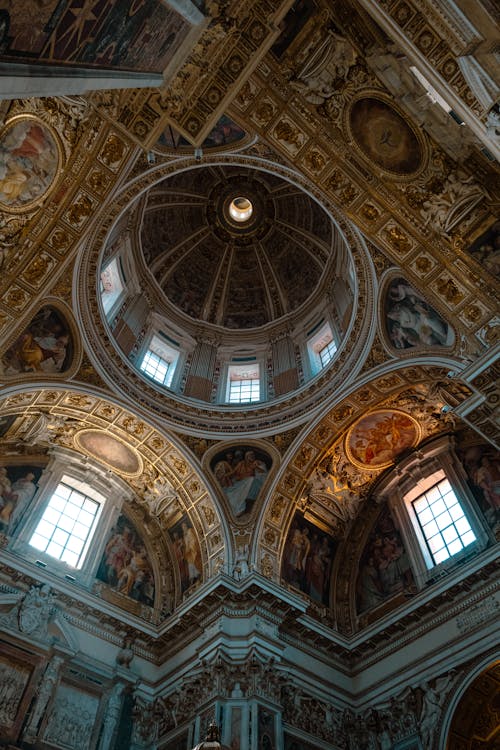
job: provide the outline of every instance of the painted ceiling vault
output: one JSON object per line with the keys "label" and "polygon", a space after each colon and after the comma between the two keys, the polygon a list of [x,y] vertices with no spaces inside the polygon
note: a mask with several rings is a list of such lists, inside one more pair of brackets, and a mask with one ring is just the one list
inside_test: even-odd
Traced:
{"label": "painted ceiling vault", "polygon": [[[161,87],[96,87],[86,92],[0,99],[0,483],[28,482],[39,493],[66,466],[110,489],[117,501],[93,570],[74,574],[85,593],[85,612],[65,588],[65,602],[79,628],[89,613],[116,648],[132,638],[136,655],[155,667],[148,689],[164,689],[161,671],[167,656],[187,643],[182,617],[198,635],[226,595],[237,611],[239,582],[255,573],[248,601],[257,601],[259,581],[279,592],[283,633],[350,670],[373,656],[396,620],[403,627],[428,616],[431,596],[412,566],[397,503],[407,475],[420,482],[424,464],[437,472],[439,456],[475,499],[487,551],[500,539],[499,460],[500,126],[498,61],[494,63],[493,4],[479,1],[475,33],[453,3],[352,0],[252,0],[248,2],[166,3],[147,0],[120,14],[118,2],[93,3],[87,16],[76,2],[8,3],[0,13],[0,62],[116,75],[165,74]],[[24,523],[20,500],[7,501],[6,483],[0,517],[0,551],[13,575]],[[236,371],[259,381],[260,397],[254,401],[227,397]],[[475,722],[455,721],[451,731],[461,740],[488,736],[478,717]],[[122,572],[110,551],[128,539],[136,570]],[[173,368],[162,382],[143,365],[147,351]],[[411,71],[416,65],[449,104],[446,112]],[[464,697],[468,706],[480,705],[476,687]],[[498,688],[498,670],[488,675],[490,693]],[[26,566],[21,580],[26,590],[33,584]],[[163,694],[165,733],[171,711]],[[333,344],[331,358],[323,362],[319,354]]]}

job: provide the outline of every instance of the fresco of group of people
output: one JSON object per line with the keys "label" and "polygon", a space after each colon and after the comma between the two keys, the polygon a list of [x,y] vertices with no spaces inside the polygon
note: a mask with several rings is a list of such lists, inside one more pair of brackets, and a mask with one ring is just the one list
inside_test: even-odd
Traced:
{"label": "fresco of group of people", "polygon": [[392,280],[387,291],[385,306],[386,325],[391,343],[396,349],[405,349],[423,345],[428,346],[451,346],[454,338],[452,330],[446,322],[415,288],[404,278],[399,277]]}
{"label": "fresco of group of people", "polygon": [[181,590],[183,593],[193,586],[201,579],[202,571],[202,562],[200,546],[193,527],[187,516],[185,514],[178,522],[169,529],[169,533],[172,543],[174,552],[180,575]]}
{"label": "fresco of group of people", "polygon": [[387,507],[385,507],[368,539],[361,557],[356,590],[356,602],[358,614],[370,610],[396,594],[404,592],[409,595],[414,589],[414,581],[409,560],[400,533],[396,527]]}
{"label": "fresco of group of people", "polygon": [[107,541],[104,552],[97,571],[96,577],[120,593],[146,605],[153,606],[155,590],[153,573],[148,554],[144,544],[131,522],[122,515],[118,520]]}
{"label": "fresco of group of people", "polygon": [[286,582],[302,591],[319,603],[329,606],[330,583],[335,547],[335,540],[312,523],[306,520],[301,513],[296,512],[286,539],[282,565],[282,577]]}
{"label": "fresco of group of people", "polygon": [[56,174],[59,162],[57,145],[50,131],[45,124],[30,117],[15,120],[7,126],[0,139],[0,205],[11,208],[20,208],[43,196],[51,185]]}
{"label": "fresco of group of people", "polygon": [[0,471],[0,532],[9,535],[14,531],[31,502],[37,489],[37,483],[41,475],[42,468],[33,466],[1,466]]}
{"label": "fresco of group of people", "polygon": [[390,410],[382,410],[368,415],[360,420],[355,426],[350,434],[348,441],[349,451],[356,462],[372,467],[381,467],[394,461],[397,456],[405,450],[416,444],[418,436],[418,427],[412,418],[403,413]]}
{"label": "fresco of group of people", "polygon": [[39,310],[27,328],[2,357],[2,367],[4,375],[14,375],[22,373],[38,372],[50,374],[64,372],[67,368],[71,360],[72,346],[72,340],[68,325],[59,311],[47,305]]}
{"label": "fresco of group of people", "polygon": [[217,454],[212,461],[211,466],[215,476],[226,497],[235,516],[237,517],[249,512],[258,496],[262,487],[266,480],[271,463],[271,458],[267,453],[247,446],[239,446],[233,449]]}
{"label": "fresco of group of people", "polygon": [[478,444],[459,449],[459,454],[467,474],[470,488],[490,526],[496,525],[500,520],[500,452],[495,450],[492,445],[484,444]]}

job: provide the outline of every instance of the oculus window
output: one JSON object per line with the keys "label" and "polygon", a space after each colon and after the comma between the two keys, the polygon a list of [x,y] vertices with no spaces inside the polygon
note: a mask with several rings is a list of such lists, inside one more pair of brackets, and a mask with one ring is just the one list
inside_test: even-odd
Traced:
{"label": "oculus window", "polygon": [[444,477],[412,501],[413,508],[426,544],[434,565],[441,563],[460,552],[467,546],[476,541],[476,536],[448,479]]}
{"label": "oculus window", "polygon": [[258,364],[254,363],[240,366],[231,365],[228,369],[228,378],[227,401],[232,404],[257,402],[260,401],[260,373]]}
{"label": "oculus window", "polygon": [[53,493],[46,506],[43,514],[30,540],[30,545],[42,552],[75,568],[81,568],[95,528],[100,506],[99,502],[61,481]]}

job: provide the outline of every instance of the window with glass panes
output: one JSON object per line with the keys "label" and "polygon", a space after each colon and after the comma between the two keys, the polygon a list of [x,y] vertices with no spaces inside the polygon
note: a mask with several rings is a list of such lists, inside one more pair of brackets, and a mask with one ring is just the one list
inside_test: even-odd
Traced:
{"label": "window with glass panes", "polygon": [[324,367],[330,362],[337,350],[336,343],[332,340],[325,346],[319,351],[319,355],[321,362],[322,367]]}
{"label": "window with glass panes", "polygon": [[166,384],[171,363],[161,357],[149,349],[143,359],[141,365],[141,370],[147,375],[156,381],[163,385]]}
{"label": "window with glass panes", "polygon": [[98,502],[65,484],[60,483],[52,495],[38,524],[30,540],[30,545],[43,552],[78,569],[83,562],[84,554],[94,526],[99,508]]}
{"label": "window with glass panes", "polygon": [[259,379],[250,379],[239,379],[230,381],[229,396],[229,402],[234,403],[255,402],[260,400],[260,390]]}
{"label": "window with glass panes", "polygon": [[414,500],[412,504],[431,555],[435,564],[439,564],[462,550],[477,539],[473,531],[460,503],[447,478],[443,479]]}

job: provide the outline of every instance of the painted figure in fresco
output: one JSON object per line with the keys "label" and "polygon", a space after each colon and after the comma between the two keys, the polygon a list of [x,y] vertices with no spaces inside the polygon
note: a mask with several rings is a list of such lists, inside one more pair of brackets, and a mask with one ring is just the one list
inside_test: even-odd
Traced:
{"label": "painted figure in fresco", "polygon": [[13,530],[27,509],[36,491],[37,487],[34,481],[36,475],[32,472],[27,472],[25,476],[21,477],[12,483],[11,492],[11,498],[14,504],[10,519],[9,530]]}
{"label": "painted figure in fresco", "polygon": [[409,593],[412,589],[413,579],[408,558],[399,533],[387,508],[384,509],[369,538],[361,557],[360,569],[358,575],[356,600],[358,613],[367,611],[393,596],[399,593]]}
{"label": "painted figure in fresco", "polygon": [[184,557],[187,564],[188,571],[189,585],[193,585],[201,576],[201,561],[199,545],[192,526],[188,526],[187,522],[183,522],[181,526],[183,534]]}
{"label": "painted figure in fresco", "polygon": [[110,586],[120,593],[142,603],[153,606],[154,600],[154,578],[147,551],[141,539],[130,523],[121,515],[106,545],[97,573],[97,578]]}
{"label": "painted figure in fresco", "polygon": [[250,510],[260,491],[268,475],[268,468],[264,460],[257,457],[255,451],[250,449],[227,452],[215,462],[213,470],[230,504],[235,516],[239,516]]}
{"label": "painted figure in fresco", "polygon": [[282,567],[282,577],[293,586],[301,590],[317,602],[328,605],[329,599],[330,578],[333,561],[334,544],[333,539],[321,533],[319,529],[304,519],[301,514],[297,513],[288,534],[284,552]]}
{"label": "painted figure in fresco", "polygon": [[186,515],[169,530],[170,538],[172,542],[174,554],[178,565],[182,592],[187,590],[201,579],[202,571],[202,561],[200,548],[196,534]]}
{"label": "painted figure in fresco", "polygon": [[494,276],[500,276],[500,221],[498,221],[469,248],[468,252],[485,268]]}
{"label": "painted figure in fresco", "polygon": [[29,372],[59,373],[65,370],[71,350],[71,337],[67,326],[61,314],[52,307],[47,306],[41,309],[33,319],[29,326],[4,355],[2,362],[5,374],[10,375]]}
{"label": "painted figure in fresco", "polygon": [[420,345],[437,346],[447,346],[451,344],[449,326],[415,289],[403,278],[396,278],[391,283],[388,290],[386,300],[386,317],[389,336],[393,345],[400,349],[409,348]]}
{"label": "painted figure in fresco", "polygon": [[29,471],[23,476],[11,482],[7,474],[7,469],[3,466],[0,470],[0,489],[1,493],[0,502],[0,531],[7,533],[11,533],[17,525],[20,519],[28,507],[31,500],[36,492],[37,486],[33,480],[35,479],[35,474]]}
{"label": "painted figure in fresco", "polygon": [[42,125],[33,120],[28,119],[17,122],[6,132],[0,143],[0,202],[8,206],[17,207],[22,206],[34,200],[40,196],[48,189],[56,172],[58,164],[58,155],[56,146],[48,130]]}
{"label": "painted figure in fresco", "polygon": [[496,451],[490,444],[472,445],[458,452],[468,476],[469,484],[474,495],[490,526],[494,526],[500,519],[500,452]]}

